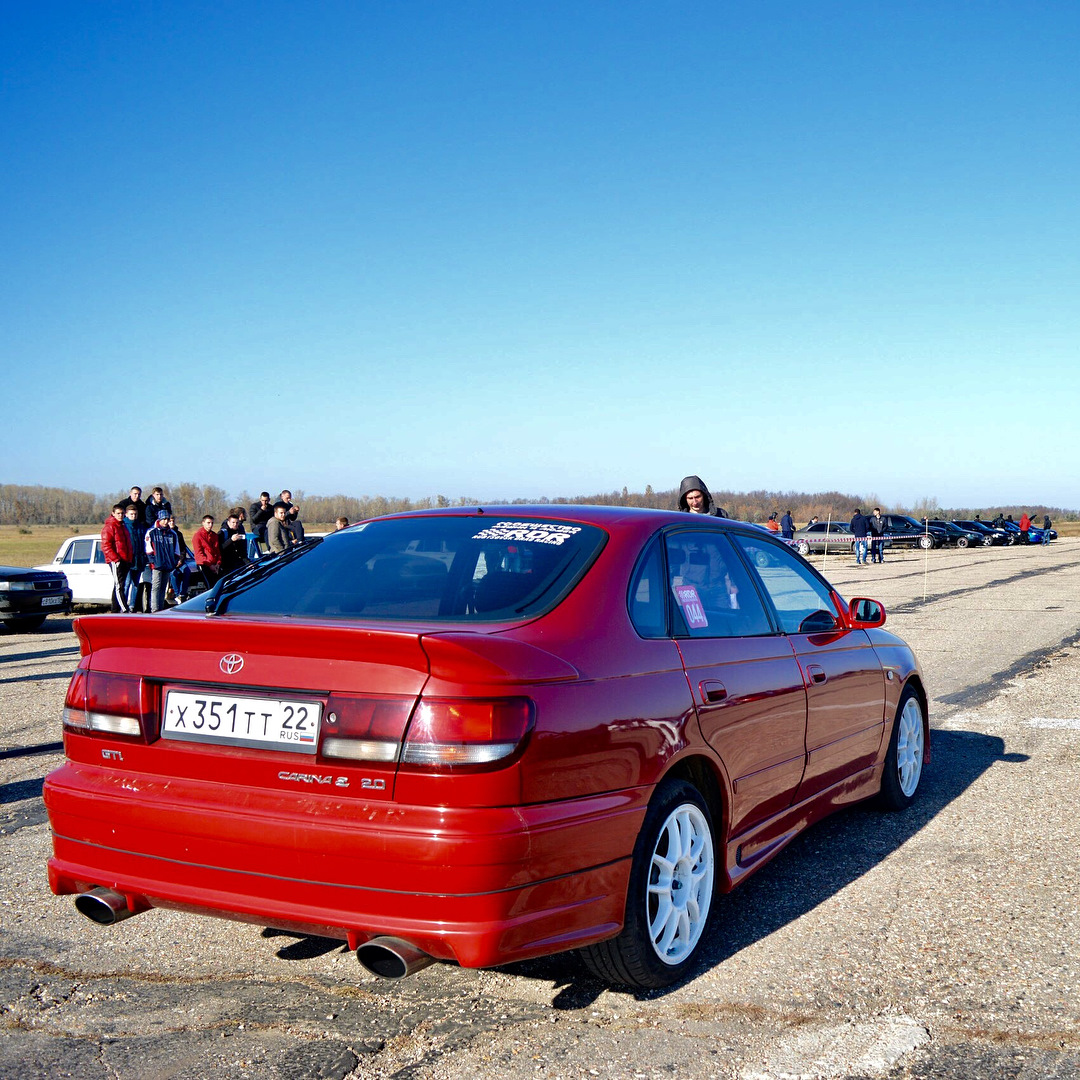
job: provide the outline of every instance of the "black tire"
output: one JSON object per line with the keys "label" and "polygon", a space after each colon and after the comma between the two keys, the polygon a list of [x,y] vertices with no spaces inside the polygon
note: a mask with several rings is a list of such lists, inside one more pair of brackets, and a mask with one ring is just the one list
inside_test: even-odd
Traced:
{"label": "black tire", "polygon": [[893,725],[883,770],[879,800],[881,807],[891,811],[900,811],[910,806],[915,799],[921,779],[925,750],[926,730],[922,706],[914,689],[908,685],[901,695]]}
{"label": "black tire", "polygon": [[917,543],[920,548],[924,550],[929,550],[935,548],[935,541],[933,537],[925,534],[919,536]]}
{"label": "black tire", "polygon": [[[717,841],[709,808],[696,788],[681,780],[666,780],[654,792],[634,848],[623,928],[618,936],[578,951],[589,971],[605,983],[643,989],[667,987],[683,978],[693,967],[709,923],[716,886]],[[689,846],[666,875],[668,894],[664,894],[664,873],[656,864],[663,863],[674,842],[685,843],[689,831]],[[663,931],[674,923],[677,929],[672,938]],[[670,914],[662,916],[665,900]]]}
{"label": "black tire", "polygon": [[13,632],[30,632],[38,629],[45,623],[46,615],[39,615],[29,617],[4,620],[4,625]]}
{"label": "black tire", "polygon": [[806,541],[801,539],[796,542],[796,549],[799,554],[804,557],[808,556],[811,552],[810,544]]}
{"label": "black tire", "polygon": [[969,547],[969,542],[968,538],[964,537],[959,537],[956,542],[956,546],[959,548],[965,548]]}

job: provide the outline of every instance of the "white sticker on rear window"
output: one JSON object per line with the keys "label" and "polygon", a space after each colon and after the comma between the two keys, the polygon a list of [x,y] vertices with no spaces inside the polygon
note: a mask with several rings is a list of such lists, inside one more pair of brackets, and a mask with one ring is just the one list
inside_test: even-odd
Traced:
{"label": "white sticker on rear window", "polygon": [[500,521],[474,535],[473,540],[502,540],[560,545],[582,531],[579,527],[543,522]]}

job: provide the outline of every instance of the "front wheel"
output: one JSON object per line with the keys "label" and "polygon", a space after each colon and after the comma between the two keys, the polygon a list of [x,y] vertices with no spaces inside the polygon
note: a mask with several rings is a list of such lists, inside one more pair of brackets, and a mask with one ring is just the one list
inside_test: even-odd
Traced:
{"label": "front wheel", "polygon": [[608,983],[637,988],[661,988],[683,978],[692,966],[708,922],[715,886],[716,848],[713,823],[708,807],[697,789],[683,781],[667,780],[656,789],[635,845],[629,883],[623,929],[617,937],[579,950],[585,964],[594,975]]}
{"label": "front wheel", "polygon": [[969,545],[969,540],[965,537],[961,537],[957,539],[956,546],[959,548],[967,548]]}
{"label": "front wheel", "polygon": [[925,728],[922,708],[914,689],[908,685],[901,696],[891,734],[883,772],[879,800],[884,809],[896,811],[906,809],[913,802],[920,782],[925,752]]}

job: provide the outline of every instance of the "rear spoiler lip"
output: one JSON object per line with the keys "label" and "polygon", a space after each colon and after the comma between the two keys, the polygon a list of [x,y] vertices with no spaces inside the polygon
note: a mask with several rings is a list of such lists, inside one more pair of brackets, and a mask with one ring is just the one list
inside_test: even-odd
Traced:
{"label": "rear spoiler lip", "polygon": [[[172,612],[153,616],[109,614],[80,617],[74,622],[82,656],[115,651],[130,654],[129,650],[156,649],[258,653],[337,662],[362,661],[393,664],[425,675],[429,673],[427,656],[421,646],[418,630],[381,629],[353,624],[277,617],[213,617],[194,612]],[[372,655],[364,656],[364,642],[370,643]]]}
{"label": "rear spoiler lip", "polygon": [[423,633],[419,641],[428,658],[432,679],[456,682],[476,682],[488,684],[530,684],[572,681],[581,677],[577,668],[561,658],[534,645],[504,636],[463,631]]}
{"label": "rear spoiler lip", "polygon": [[[209,643],[227,630],[230,640],[227,648],[245,650],[245,644],[235,644],[236,634],[244,628],[272,635],[284,628],[304,630],[304,634],[290,635],[283,651],[288,654],[347,660],[363,639],[389,647],[402,646],[393,661],[441,680],[459,683],[474,682],[499,685],[564,682],[580,679],[580,672],[569,662],[537,646],[497,633],[453,629],[431,630],[431,624],[389,628],[355,623],[273,616],[211,617],[195,612],[176,612],[150,617],[127,614],[81,616],[74,622],[83,655],[115,648],[190,647],[201,651],[226,646],[222,639],[215,645]],[[337,646],[324,651],[319,644]]]}

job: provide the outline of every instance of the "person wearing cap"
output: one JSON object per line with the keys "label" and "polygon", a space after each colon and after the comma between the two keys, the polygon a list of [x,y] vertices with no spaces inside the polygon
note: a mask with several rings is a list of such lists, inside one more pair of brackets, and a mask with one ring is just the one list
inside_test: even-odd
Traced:
{"label": "person wearing cap", "polygon": [[779,533],[781,528],[777,518],[777,512],[773,511],[765,524],[766,529],[773,533]]}
{"label": "person wearing cap", "polygon": [[154,525],[146,532],[145,549],[152,572],[151,585],[150,608],[151,612],[159,612],[165,605],[165,591],[173,573],[179,569],[183,562],[178,535],[169,525],[170,513],[166,510],[160,510]]}

